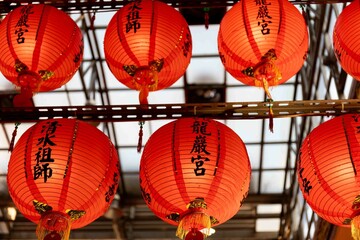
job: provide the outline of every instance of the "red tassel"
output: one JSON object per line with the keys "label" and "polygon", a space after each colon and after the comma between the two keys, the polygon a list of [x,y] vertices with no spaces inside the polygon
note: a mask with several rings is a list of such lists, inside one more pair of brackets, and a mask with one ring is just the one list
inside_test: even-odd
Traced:
{"label": "red tassel", "polygon": [[208,29],[209,27],[209,12],[210,8],[209,7],[205,7],[204,10],[204,18],[205,28]]}
{"label": "red tassel", "polygon": [[17,134],[17,130],[19,125],[21,124],[17,122],[16,124],[15,122],[15,128],[12,134],[12,137],[8,151],[11,152],[13,151],[14,146],[15,138]]}
{"label": "red tassel", "polygon": [[96,12],[94,10],[93,15],[91,18],[90,27],[91,30],[94,30],[94,24],[96,16],[95,17]]}
{"label": "red tassel", "polygon": [[139,124],[140,125],[139,136],[137,148],[137,152],[140,153],[142,149],[142,144],[143,130],[143,126],[145,122],[144,121],[140,121]]}

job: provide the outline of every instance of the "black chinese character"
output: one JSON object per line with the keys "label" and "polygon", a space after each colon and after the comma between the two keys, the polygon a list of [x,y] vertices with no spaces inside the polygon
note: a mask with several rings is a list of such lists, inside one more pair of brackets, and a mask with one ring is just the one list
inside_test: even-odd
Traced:
{"label": "black chinese character", "polygon": [[55,133],[58,126],[62,126],[57,122],[59,121],[55,121],[51,122],[47,122],[46,125],[42,126],[42,128],[41,133],[46,132],[46,134],[53,134]]}
{"label": "black chinese character", "polygon": [[207,151],[206,148],[207,147],[206,136],[198,135],[194,141],[193,147],[190,153],[194,153],[192,152],[198,153],[202,153],[202,152],[208,155],[211,153]]}
{"label": "black chinese character", "polygon": [[304,168],[300,168],[299,175],[302,182],[302,185],[304,189],[304,192],[308,194],[309,195],[310,193],[311,188],[312,190],[312,185],[311,187],[310,182],[310,181],[306,179],[308,178],[304,178],[302,174],[304,170]]}
{"label": "black chinese character", "polygon": [[272,23],[273,22],[269,21],[262,20],[262,22],[258,22],[258,26],[260,26],[261,24],[262,29],[261,31],[263,35],[271,34],[270,33],[270,28],[268,28],[268,24]]}
{"label": "black chinese character", "polygon": [[184,56],[187,57],[190,51],[191,45],[191,38],[189,33],[187,33],[186,36],[186,38],[184,42],[184,46],[182,47],[183,53]]}
{"label": "black chinese character", "polygon": [[40,166],[40,164],[36,164],[34,167],[34,180],[36,180],[41,177],[43,177],[46,184],[47,180],[47,179],[52,177],[52,170],[49,166],[49,163],[47,163]]}
{"label": "black chinese character", "polygon": [[27,29],[20,28],[16,30],[15,33],[17,36],[17,41],[20,45],[20,43],[24,43],[25,42],[25,38],[23,36],[25,32],[29,32],[28,31]]}
{"label": "black chinese character", "polygon": [[258,10],[258,14],[257,19],[260,19],[258,18],[262,19],[266,18],[270,19],[273,17],[269,16],[269,12],[267,6],[263,5],[261,6],[260,6]]}
{"label": "black chinese character", "polygon": [[201,166],[203,166],[205,161],[210,161],[206,156],[205,158],[200,155],[195,156],[197,157],[192,157],[191,162],[194,163],[195,163],[196,167],[194,170],[196,176],[200,176],[205,175],[205,173],[206,169]]}
{"label": "black chinese character", "polygon": [[141,26],[140,24],[136,19],[135,21],[129,22],[126,24],[126,33],[129,33],[133,28],[134,32],[135,33],[136,33],[138,28],[139,30]]}
{"label": "black chinese character", "polygon": [[51,158],[51,153],[52,149],[50,148],[39,148],[39,150],[36,154],[36,161],[37,163],[42,162],[54,162],[54,160],[55,159]]}
{"label": "black chinese character", "polygon": [[192,124],[193,131],[191,132],[199,134],[206,135],[210,136],[212,134],[207,132],[207,128],[208,122],[201,122],[201,125],[199,121],[195,121],[193,125]]}

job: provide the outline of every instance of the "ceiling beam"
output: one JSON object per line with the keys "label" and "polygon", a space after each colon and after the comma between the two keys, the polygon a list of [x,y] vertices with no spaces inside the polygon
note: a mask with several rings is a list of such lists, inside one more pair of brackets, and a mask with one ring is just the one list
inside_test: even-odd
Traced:
{"label": "ceiling beam", "polygon": [[77,106],[41,107],[7,107],[1,108],[0,119],[0,123],[13,122],[35,122],[41,120],[56,118],[74,118],[86,121],[94,122],[118,122],[141,121],[163,119],[177,119],[183,117],[207,117],[217,119],[262,119],[269,118],[269,110],[271,106],[274,113],[273,118],[309,116],[334,116],[349,113],[356,113],[360,111],[360,100],[356,99],[350,100],[318,100],[296,101],[255,102],[218,103],[204,104],[150,104],[146,106],[134,105]]}

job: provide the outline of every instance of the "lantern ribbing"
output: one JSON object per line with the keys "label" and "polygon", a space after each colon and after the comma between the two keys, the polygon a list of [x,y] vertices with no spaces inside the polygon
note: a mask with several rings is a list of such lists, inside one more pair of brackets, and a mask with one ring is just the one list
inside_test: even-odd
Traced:
{"label": "lantern ribbing", "polygon": [[10,195],[19,211],[27,218],[36,223],[43,223],[38,226],[38,236],[40,240],[49,233],[43,231],[54,231],[60,234],[65,223],[63,219],[69,219],[68,227],[75,228],[83,227],[101,216],[109,207],[115,195],[120,177],[119,172],[119,164],[116,150],[106,135],[92,125],[73,119],[56,119],[52,120],[41,121],[30,128],[22,135],[15,146],[10,158],[7,178]]}
{"label": "lantern ribbing", "polygon": [[208,228],[225,222],[236,214],[248,192],[250,179],[250,165],[246,149],[244,144],[237,134],[225,125],[210,119],[196,118],[183,118],[165,125],[156,131],[146,143],[140,163],[140,184],[143,197],[150,209],[160,218],[167,223],[179,226],[177,234],[183,240],[187,234],[196,234],[201,229],[206,238],[209,232]]}
{"label": "lantern ribbing", "polygon": [[219,53],[226,70],[236,79],[247,85],[264,87],[268,94],[267,86],[274,86],[283,83],[288,80],[298,72],[302,66],[307,53],[308,45],[308,33],[304,18],[295,6],[285,0],[273,0],[259,1],[245,0],[237,3],[227,12],[221,22],[218,37],[218,43]]}
{"label": "lantern ribbing", "polygon": [[359,226],[358,222],[360,202],[360,180],[359,176],[360,168],[360,147],[359,143],[360,137],[358,130],[360,126],[360,115],[352,114],[346,114],[327,121],[315,128],[305,139],[301,147],[297,169],[298,181],[302,192],[305,199],[310,206],[320,217],[333,224],[340,226],[348,226],[352,225],[354,236],[359,233]]}
{"label": "lantern ribbing", "polygon": [[344,70],[346,72],[360,82],[360,47],[359,49],[360,36],[356,33],[358,28],[357,21],[359,17],[358,13],[360,9],[360,0],[353,0],[349,5],[345,7],[336,20],[333,33],[333,47],[335,55],[339,63]]}
{"label": "lantern ribbing", "polygon": [[81,31],[77,25],[67,14],[56,8],[49,5],[40,4],[36,5],[29,4],[15,9],[6,16],[0,25],[0,70],[7,79],[20,88],[22,94],[19,100],[20,105],[24,104],[27,105],[28,98],[31,98],[33,93],[53,90],[58,88],[65,84],[72,78],[79,67],[83,56],[83,43]]}
{"label": "lantern ribbing", "polygon": [[192,53],[192,43],[190,31],[187,22],[180,13],[170,6],[160,1],[144,0],[140,0],[126,5],[118,11],[110,21],[105,34],[104,45],[105,57],[109,67],[115,78],[129,88],[140,91],[139,98],[140,103],[147,104],[147,98],[149,91],[154,91],[166,88],[175,83],[184,73],[190,61]]}

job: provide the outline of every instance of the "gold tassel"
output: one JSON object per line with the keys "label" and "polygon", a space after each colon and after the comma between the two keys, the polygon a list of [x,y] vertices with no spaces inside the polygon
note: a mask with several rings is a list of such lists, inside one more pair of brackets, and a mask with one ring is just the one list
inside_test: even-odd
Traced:
{"label": "gold tassel", "polygon": [[190,232],[195,231],[201,231],[204,236],[204,238],[210,235],[211,223],[211,221],[210,216],[200,211],[193,211],[183,216],[179,223],[176,233],[176,236],[180,238],[181,239],[185,239],[186,235]]}
{"label": "gold tassel", "polygon": [[352,219],[351,224],[351,230],[352,236],[354,240],[360,240],[360,215],[359,215],[357,216],[356,216]]}

